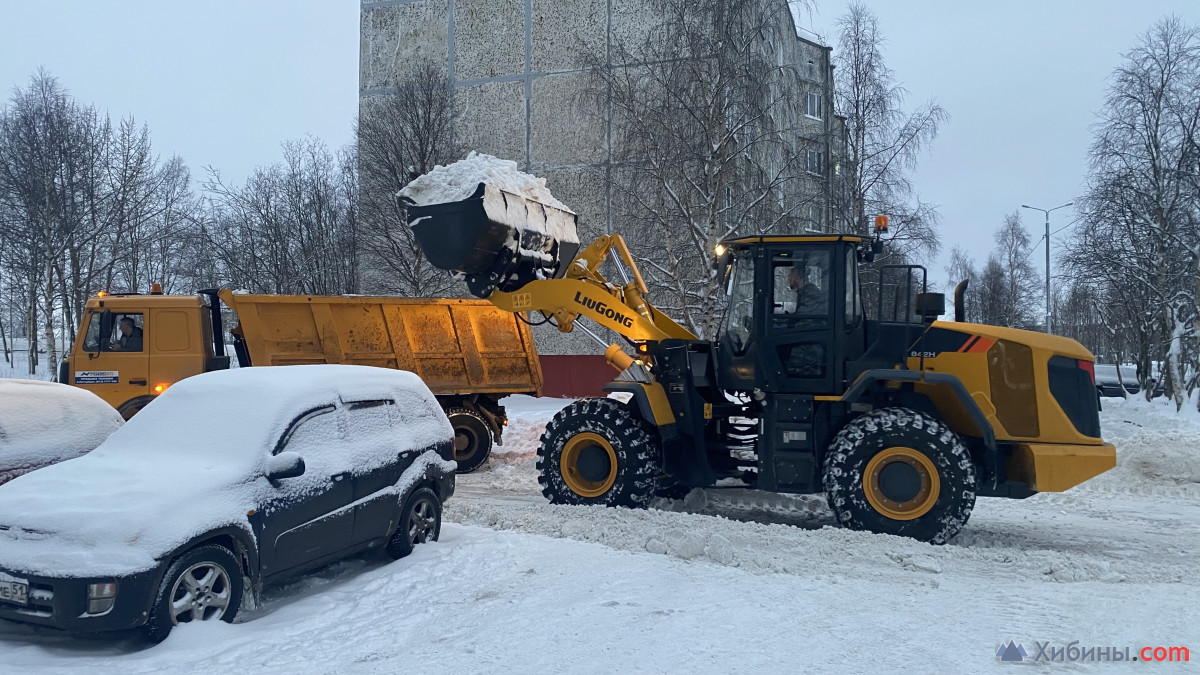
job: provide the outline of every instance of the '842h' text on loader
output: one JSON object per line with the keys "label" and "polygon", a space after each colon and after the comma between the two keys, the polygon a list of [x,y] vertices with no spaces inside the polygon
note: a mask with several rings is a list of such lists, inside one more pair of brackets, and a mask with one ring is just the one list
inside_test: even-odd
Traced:
{"label": "'842h' text on loader", "polygon": [[[885,321],[881,297],[878,319],[867,319],[859,279],[860,262],[878,251],[880,238],[849,235],[759,236],[730,239],[716,246],[715,263],[726,282],[727,310],[714,339],[701,339],[648,303],[648,289],[622,237],[605,235],[580,250],[574,214],[482,183],[469,199],[430,206],[402,202],[415,236],[431,264],[460,276],[473,294],[513,313],[538,313],[566,332],[578,327],[597,337],[579,319],[585,318],[624,337],[633,354],[618,344],[606,345],[605,357],[620,372],[605,390],[626,393],[629,399],[591,398],[573,402],[552,419],[542,437],[537,459],[543,493],[552,503],[645,507],[657,496],[678,497],[693,488],[731,485],[781,493],[824,493],[837,521],[845,527],[945,544],[966,524],[978,496],[1017,498],[1066,490],[1115,466],[1115,448],[1101,439],[1092,354],[1072,339],[1027,331],[961,322],[962,286],[956,292],[956,322],[939,321],[946,302],[940,293],[913,293],[888,304],[904,306]],[[905,266],[903,292],[913,288],[917,266]],[[607,280],[599,271],[611,259],[621,281]]]}

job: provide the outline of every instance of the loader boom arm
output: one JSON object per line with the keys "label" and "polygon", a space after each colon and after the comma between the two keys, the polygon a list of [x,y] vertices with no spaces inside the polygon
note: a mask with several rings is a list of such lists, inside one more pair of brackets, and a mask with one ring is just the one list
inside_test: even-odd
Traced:
{"label": "loader boom arm", "polygon": [[[554,319],[559,330],[563,332],[573,331],[578,316],[583,316],[631,340],[698,339],[691,332],[654,308],[645,299],[647,288],[622,236],[615,234],[602,236],[580,252],[571,263],[564,278],[534,280],[512,292],[495,291],[487,299],[498,307],[513,312],[537,311]],[[611,283],[600,274],[599,267],[615,251],[613,262],[624,279],[622,284]]]}

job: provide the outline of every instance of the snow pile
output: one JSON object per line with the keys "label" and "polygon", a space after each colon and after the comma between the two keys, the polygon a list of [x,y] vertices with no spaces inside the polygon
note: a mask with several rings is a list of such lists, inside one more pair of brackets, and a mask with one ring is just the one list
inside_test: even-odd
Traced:
{"label": "snow pile", "polygon": [[89,391],[65,385],[39,381],[0,379],[0,484],[38,468],[83,455],[97,446],[122,425],[123,420],[110,405]]}
{"label": "snow pile", "polygon": [[483,490],[509,492],[540,493],[536,463],[536,452],[540,445],[540,438],[550,418],[575,399],[538,398],[522,395],[513,395],[502,400],[509,422],[503,433],[504,444],[494,446],[485,465],[471,474],[458,476],[458,485],[473,491]]}
{"label": "snow pile", "polygon": [[1104,398],[1101,416],[1103,438],[1117,447],[1117,467],[1075,488],[1071,491],[1110,493],[1117,492],[1178,497],[1200,498],[1200,419],[1191,411],[1176,412],[1173,403],[1163,398],[1148,402],[1139,397],[1124,398]]}
{"label": "snow pile", "polygon": [[521,172],[516,162],[472,151],[466,158],[446,166],[438,165],[431,171],[415,179],[398,193],[418,205],[428,205],[465,200],[474,193],[481,182],[561,210],[571,212],[570,208],[555,198],[546,186],[545,179]]}
{"label": "snow pile", "polygon": [[395,405],[365,407],[384,416],[376,432],[350,436],[340,414],[319,414],[298,427],[286,450],[299,452],[308,465],[305,474],[284,485],[285,493],[298,495],[327,483],[333,475],[346,471],[366,472],[395,460],[397,451],[416,451],[450,441],[454,433],[432,394],[417,376],[405,371],[345,365],[314,365],[229,370],[199,375],[176,383],[91,453],[20,477],[0,488],[0,567],[33,574],[122,575],[152,568],[159,556],[212,529],[231,526],[249,530],[248,512],[261,508],[280,493],[264,476],[270,454],[291,422],[308,411],[338,403],[391,399]]}

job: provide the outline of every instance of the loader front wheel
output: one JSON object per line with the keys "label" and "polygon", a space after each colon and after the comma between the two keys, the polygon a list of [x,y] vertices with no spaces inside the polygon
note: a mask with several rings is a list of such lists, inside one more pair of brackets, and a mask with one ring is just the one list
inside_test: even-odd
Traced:
{"label": "loader front wheel", "polygon": [[656,494],[662,459],[661,447],[654,428],[643,420],[633,408],[614,399],[595,398],[576,401],[555,415],[542,436],[537,465],[544,496],[554,504],[588,504],[645,508]]}
{"label": "loader front wheel", "polygon": [[870,412],[851,421],[836,436],[826,452],[823,482],[829,504],[839,523],[852,529],[906,536],[936,544],[945,544],[966,524],[974,505],[976,478],[975,465],[966,447],[954,432],[936,418],[907,408],[885,408]]}

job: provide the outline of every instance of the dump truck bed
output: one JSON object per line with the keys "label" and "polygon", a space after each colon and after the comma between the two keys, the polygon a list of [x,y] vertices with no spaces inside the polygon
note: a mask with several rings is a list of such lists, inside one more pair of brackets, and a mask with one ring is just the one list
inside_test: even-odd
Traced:
{"label": "dump truck bed", "polygon": [[357,296],[302,296],[235,294],[224,289],[220,298],[238,314],[239,326],[234,332],[244,342],[239,354],[255,366],[335,363],[364,365],[407,370],[418,374],[436,395],[477,394],[541,394],[543,378],[529,325],[518,315],[499,309],[483,299],[427,299]]}

